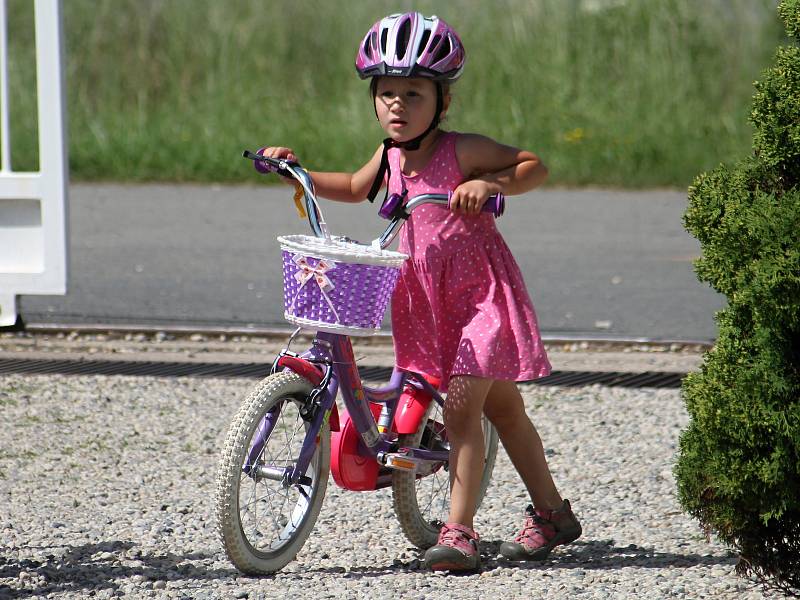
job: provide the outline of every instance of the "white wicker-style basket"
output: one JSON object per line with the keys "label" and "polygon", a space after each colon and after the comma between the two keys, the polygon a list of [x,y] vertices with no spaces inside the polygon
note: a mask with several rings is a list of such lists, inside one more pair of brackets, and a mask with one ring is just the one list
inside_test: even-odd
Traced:
{"label": "white wicker-style basket", "polygon": [[327,239],[304,235],[278,236],[282,251],[285,318],[295,325],[313,330],[359,336],[368,336],[378,333],[402,264],[408,257],[404,254],[334,238]]}

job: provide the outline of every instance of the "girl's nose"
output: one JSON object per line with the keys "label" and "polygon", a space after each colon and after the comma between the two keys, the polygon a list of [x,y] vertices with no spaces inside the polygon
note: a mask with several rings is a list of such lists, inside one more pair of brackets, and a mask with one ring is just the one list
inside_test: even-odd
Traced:
{"label": "girl's nose", "polygon": [[380,102],[386,107],[386,110],[391,112],[404,111],[405,108],[401,96],[397,95],[390,97],[383,95],[379,97]]}

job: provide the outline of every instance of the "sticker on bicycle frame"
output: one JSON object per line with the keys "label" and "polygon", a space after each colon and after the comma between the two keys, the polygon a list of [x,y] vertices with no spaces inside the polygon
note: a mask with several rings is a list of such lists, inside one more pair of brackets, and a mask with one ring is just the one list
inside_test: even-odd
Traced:
{"label": "sticker on bicycle frame", "polygon": [[376,445],[380,439],[380,434],[378,433],[376,428],[370,428],[367,432],[363,433],[362,437],[365,443],[368,447],[372,447]]}

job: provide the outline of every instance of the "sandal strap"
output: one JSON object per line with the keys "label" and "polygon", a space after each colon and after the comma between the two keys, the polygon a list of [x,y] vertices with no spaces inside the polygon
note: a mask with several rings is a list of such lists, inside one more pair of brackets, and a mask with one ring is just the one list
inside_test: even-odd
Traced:
{"label": "sandal strap", "polygon": [[478,534],[472,529],[461,524],[457,523],[445,523],[442,528],[440,535],[442,536],[447,535],[450,531],[454,531],[465,535],[468,537],[477,541],[480,539]]}

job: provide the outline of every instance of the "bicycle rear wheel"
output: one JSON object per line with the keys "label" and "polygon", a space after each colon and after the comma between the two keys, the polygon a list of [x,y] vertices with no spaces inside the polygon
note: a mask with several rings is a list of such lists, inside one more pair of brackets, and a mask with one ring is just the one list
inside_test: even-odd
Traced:
{"label": "bicycle rear wheel", "polygon": [[[447,462],[433,465],[424,473],[410,473],[398,470],[393,473],[392,483],[394,510],[403,532],[409,541],[420,549],[426,549],[436,544],[441,527],[449,514],[450,480]],[[441,406],[433,400],[426,414],[426,418],[422,419],[417,432],[399,436],[399,447],[421,448],[433,450],[449,450]],[[482,421],[485,449],[485,460],[476,509],[480,506],[492,476],[498,445],[497,431],[484,415]]]}
{"label": "bicycle rear wheel", "polygon": [[227,555],[238,570],[251,574],[267,574],[277,571],[294,559],[313,529],[325,495],[330,464],[330,439],[328,423],[323,424],[313,458],[302,483],[287,487],[281,482],[264,476],[264,467],[281,469],[293,466],[298,458],[310,424],[301,414],[312,388],[309,382],[297,374],[288,371],[268,376],[249,395],[231,424],[218,468],[216,499],[217,530]]}

